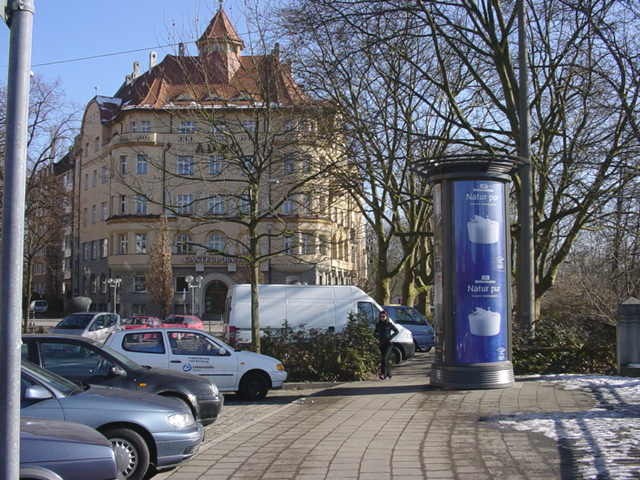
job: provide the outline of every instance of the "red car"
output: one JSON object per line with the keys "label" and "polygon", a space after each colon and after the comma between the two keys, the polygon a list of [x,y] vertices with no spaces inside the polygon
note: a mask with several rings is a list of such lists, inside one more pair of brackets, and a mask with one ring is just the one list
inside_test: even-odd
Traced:
{"label": "red car", "polygon": [[206,330],[202,321],[198,316],[192,315],[182,315],[172,314],[167,317],[161,326],[165,328],[189,328],[191,329]]}
{"label": "red car", "polygon": [[129,330],[133,329],[152,328],[156,328],[162,326],[162,321],[158,317],[143,315],[132,315],[129,319],[123,326],[124,329]]}

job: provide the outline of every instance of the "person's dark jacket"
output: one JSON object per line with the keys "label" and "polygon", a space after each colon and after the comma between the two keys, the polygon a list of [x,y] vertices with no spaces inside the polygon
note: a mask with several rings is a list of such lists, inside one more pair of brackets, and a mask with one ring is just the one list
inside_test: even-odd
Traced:
{"label": "person's dark jacket", "polygon": [[391,342],[392,337],[396,335],[399,332],[396,326],[389,321],[379,320],[376,325],[375,330],[375,334],[378,339],[379,343],[387,343]]}

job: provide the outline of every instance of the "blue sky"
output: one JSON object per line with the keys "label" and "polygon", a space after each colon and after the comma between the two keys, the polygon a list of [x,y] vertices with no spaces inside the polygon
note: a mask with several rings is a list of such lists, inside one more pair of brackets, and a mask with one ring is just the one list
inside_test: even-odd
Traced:
{"label": "blue sky", "polygon": [[[219,5],[218,0],[35,0],[36,12],[34,19],[32,70],[50,82],[59,79],[67,98],[82,108],[95,94],[106,95],[114,94],[132,68],[133,61],[140,61],[142,71],[147,71],[149,51],[156,50],[160,60],[167,54],[177,52],[177,47],[149,48],[197,38],[203,32]],[[247,39],[244,0],[226,0],[224,7],[241,37]],[[5,84],[9,51],[9,28],[0,25],[0,83]],[[41,66],[37,64],[124,51],[135,49],[148,49],[143,51],[81,61]],[[192,43],[188,47],[191,54],[195,54],[197,48]]]}

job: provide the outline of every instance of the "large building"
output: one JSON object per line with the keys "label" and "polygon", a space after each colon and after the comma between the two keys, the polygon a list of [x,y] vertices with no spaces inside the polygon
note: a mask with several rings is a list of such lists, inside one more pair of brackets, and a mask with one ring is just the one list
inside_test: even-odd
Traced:
{"label": "large building", "polygon": [[182,45],[177,55],[169,55],[157,64],[155,52],[150,54],[148,71],[142,73],[138,62],[114,97],[97,96],[86,106],[81,131],[75,145],[74,214],[75,229],[74,294],[92,297],[94,310],[117,307],[119,314],[156,313],[158,308],[149,295],[149,283],[157,280],[149,270],[150,254],[158,239],[161,225],[166,218],[173,247],[172,264],[175,290],[174,311],[193,312],[212,320],[220,317],[229,285],[248,282],[257,268],[260,283],[354,284],[367,277],[363,219],[338,180],[339,175],[350,176],[334,127],[338,115],[328,105],[310,99],[294,81],[288,64],[280,60],[278,44],[266,55],[242,55],[245,45],[221,7],[197,43],[198,55],[190,56]]}

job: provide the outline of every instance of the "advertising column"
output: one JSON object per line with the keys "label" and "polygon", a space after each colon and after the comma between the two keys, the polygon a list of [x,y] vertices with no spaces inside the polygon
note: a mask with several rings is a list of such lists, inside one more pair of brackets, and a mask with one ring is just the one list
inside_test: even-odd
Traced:
{"label": "advertising column", "polygon": [[434,258],[433,319],[436,328],[437,342],[430,376],[432,385],[447,388],[502,388],[511,386],[514,380],[511,359],[511,321],[509,233],[507,221],[507,202],[512,160],[507,158],[452,157],[430,162],[421,167],[422,172],[432,184],[433,214],[432,218]]}

